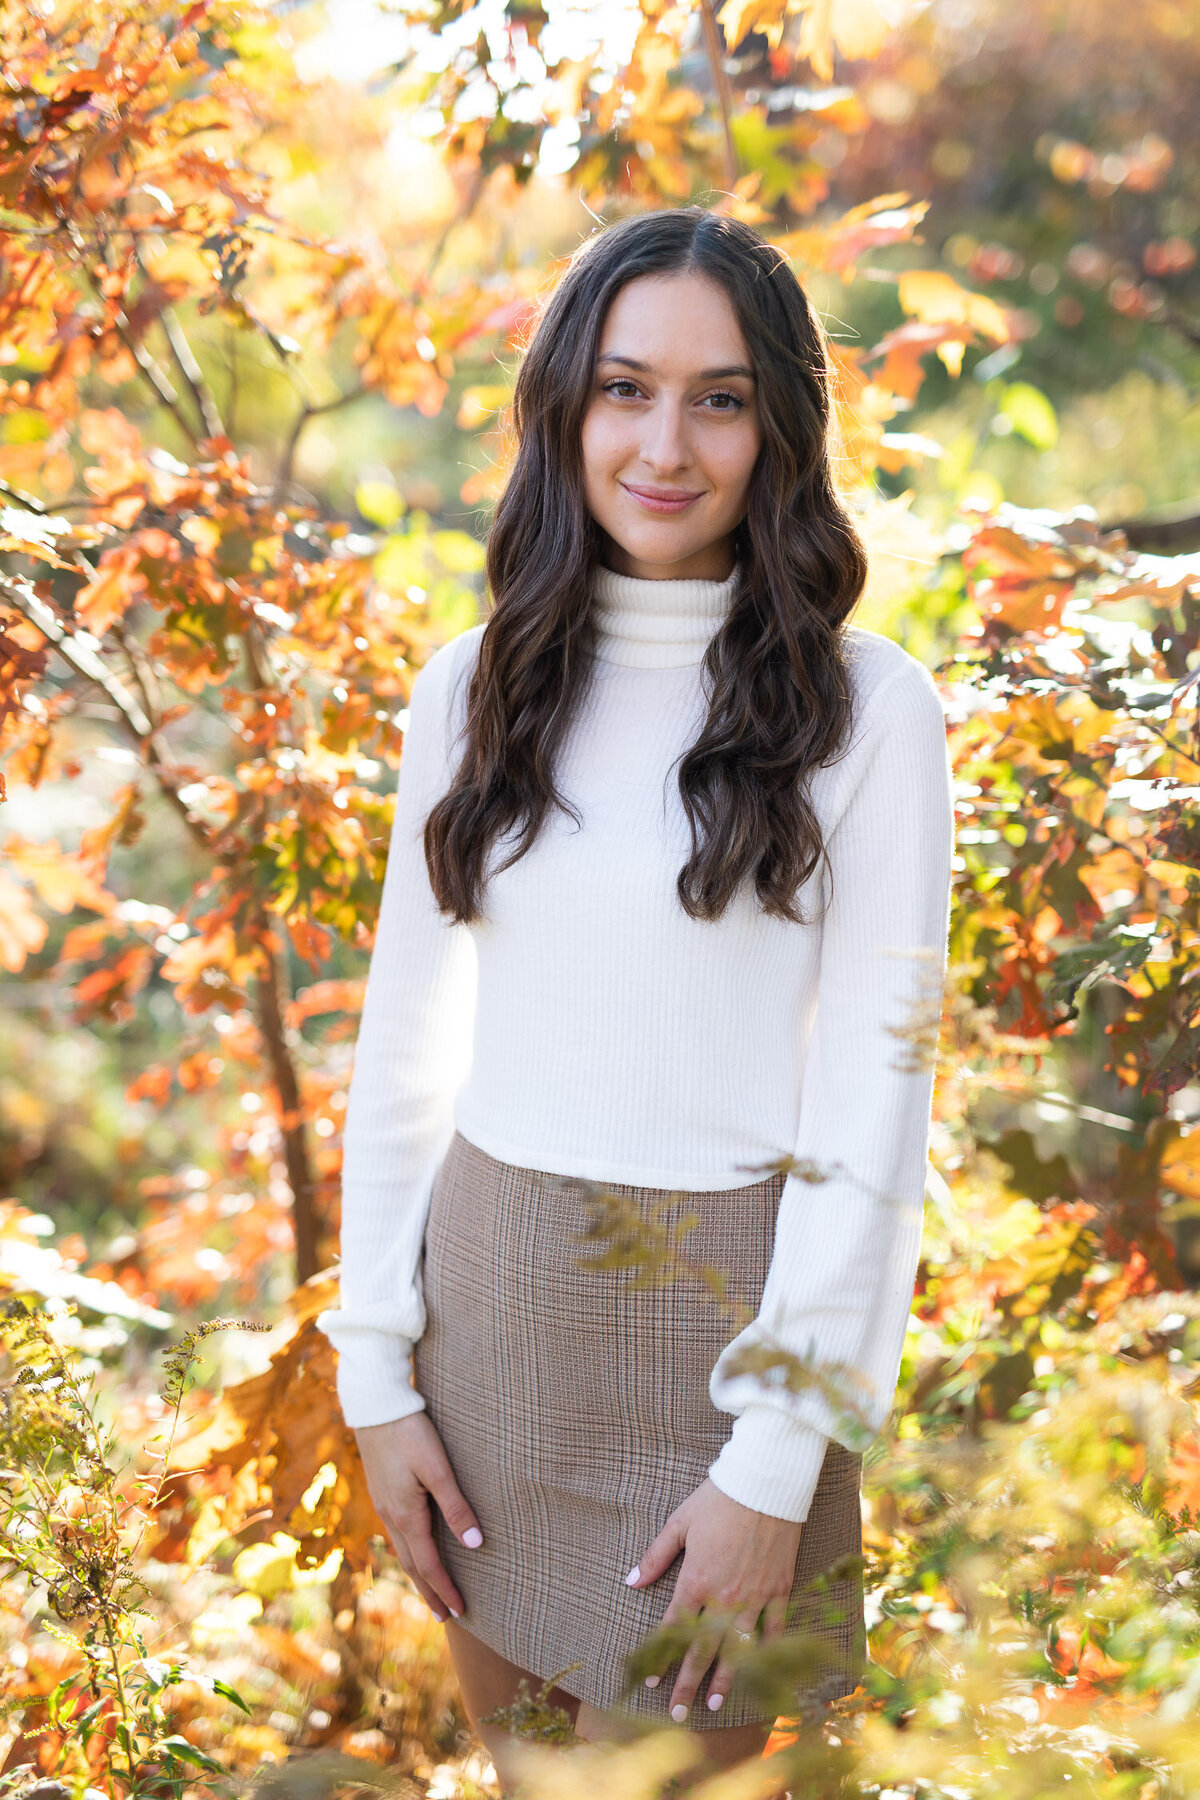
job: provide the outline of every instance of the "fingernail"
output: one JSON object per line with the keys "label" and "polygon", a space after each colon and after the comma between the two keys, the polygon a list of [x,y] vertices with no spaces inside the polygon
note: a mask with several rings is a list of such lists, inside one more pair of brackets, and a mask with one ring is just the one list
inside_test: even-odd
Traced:
{"label": "fingernail", "polygon": [[714,1711],[719,1710],[723,1703],[724,1695],[720,1693],[711,1693],[707,1699],[707,1705],[710,1710]]}
{"label": "fingernail", "polygon": [[685,1722],[688,1716],[688,1708],[680,1702],[671,1708],[671,1716],[673,1720],[680,1723]]}
{"label": "fingernail", "polygon": [[655,1674],[645,1678],[644,1685],[648,1688],[656,1688],[660,1683],[661,1678]]}
{"label": "fingernail", "polygon": [[636,1564],[626,1577],[626,1584],[633,1585],[637,1583],[640,1579],[640,1568]]}
{"label": "fingernail", "polygon": [[473,1526],[463,1534],[462,1541],[467,1547],[475,1548],[480,1547],[483,1541],[482,1534],[478,1527]]}
{"label": "fingernail", "polygon": [[456,1619],[460,1619],[461,1614],[451,1607],[449,1610],[451,1616]]}

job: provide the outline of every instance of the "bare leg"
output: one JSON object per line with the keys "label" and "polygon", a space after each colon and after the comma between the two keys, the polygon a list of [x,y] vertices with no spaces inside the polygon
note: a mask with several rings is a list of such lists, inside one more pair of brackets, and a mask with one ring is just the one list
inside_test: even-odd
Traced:
{"label": "bare leg", "polygon": [[[543,1680],[504,1658],[456,1622],[446,1621],[444,1629],[471,1726],[487,1750],[506,1789],[515,1785],[520,1775],[509,1752],[514,1739],[501,1726],[480,1724],[486,1715],[515,1701],[520,1680],[525,1680],[530,1695],[538,1693]],[[771,1730],[770,1721],[737,1727],[709,1729],[691,1734],[705,1762],[695,1780],[762,1753]],[[622,1742],[621,1722],[555,1687],[549,1693],[550,1702],[568,1712],[582,1741],[597,1744]]]}
{"label": "bare leg", "polygon": [[[734,1727],[709,1729],[690,1733],[706,1766],[697,1773],[697,1779],[755,1756],[761,1756],[772,1728],[771,1721]],[[620,1741],[619,1729],[604,1713],[580,1702],[575,1731],[582,1740],[595,1743]]]}
{"label": "bare leg", "polygon": [[[530,1696],[536,1695],[543,1684],[540,1678],[494,1651],[459,1624],[448,1620],[444,1629],[464,1702],[472,1727],[491,1757],[500,1778],[506,1787],[515,1784],[516,1774],[507,1751],[514,1739],[499,1726],[481,1724],[481,1719],[495,1709],[509,1706],[516,1698],[520,1680],[525,1679]],[[574,1722],[580,1706],[578,1699],[555,1687],[548,1696],[551,1703],[565,1710]]]}

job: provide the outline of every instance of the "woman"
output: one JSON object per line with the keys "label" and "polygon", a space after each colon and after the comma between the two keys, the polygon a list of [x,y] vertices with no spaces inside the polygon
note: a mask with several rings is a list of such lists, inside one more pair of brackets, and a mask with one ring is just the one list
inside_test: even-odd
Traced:
{"label": "woman", "polygon": [[[904,1035],[936,1033],[948,924],[952,806],[943,717],[932,676],[890,639],[847,622],[865,583],[864,551],[831,480],[829,375],[820,324],[786,260],[744,224],[690,207],[624,220],[582,245],[551,296],[523,360],[514,394],[515,462],[488,540],[489,619],[437,650],[414,681],[382,906],[354,1068],[345,1138],[340,1309],[319,1317],[339,1353],[339,1396],[399,1558],[446,1631],[472,1721],[574,1663],[555,1692],[585,1739],[614,1732],[622,1713],[686,1721],[717,1764],[761,1749],[772,1722],[732,1685],[739,1645],[797,1629],[811,1577],[860,1548],[860,1456],[890,1409],[918,1258],[932,1086],[931,1060],[904,1053]],[[627,1270],[581,1268],[589,1180],[674,1224],[695,1218],[685,1254],[724,1271],[753,1319],[739,1334],[696,1283],[634,1289]],[[861,1670],[862,1580],[834,1586],[850,1616],[823,1629],[830,1657],[809,1697],[850,1692]],[[705,1630],[680,1661],[622,1695],[626,1655],[658,1624],[698,1618]]]}

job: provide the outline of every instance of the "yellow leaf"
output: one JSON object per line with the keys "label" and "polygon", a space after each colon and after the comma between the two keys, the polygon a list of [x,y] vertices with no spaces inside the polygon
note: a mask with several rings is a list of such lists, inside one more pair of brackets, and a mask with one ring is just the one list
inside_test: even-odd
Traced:
{"label": "yellow leaf", "polygon": [[961,340],[952,339],[943,342],[937,346],[936,353],[951,376],[957,378],[961,372],[964,346]]}
{"label": "yellow leaf", "polygon": [[778,45],[787,16],[786,0],[727,0],[720,12],[720,20],[725,37],[727,50],[731,53],[751,30],[763,32],[772,48]]}
{"label": "yellow leaf", "polygon": [[301,1586],[312,1585],[331,1580],[340,1565],[342,1552],[336,1545],[316,1568],[299,1569],[296,1559],[301,1546],[300,1541],[287,1533],[276,1530],[270,1544],[261,1543],[249,1546],[234,1559],[232,1566],[233,1577],[248,1591],[267,1602],[279,1593]]}
{"label": "yellow leaf", "polygon": [[1160,1166],[1160,1179],[1165,1186],[1188,1199],[1200,1201],[1200,1130],[1192,1128],[1186,1137],[1182,1136],[1165,1151]]}
{"label": "yellow leaf", "polygon": [[803,21],[799,43],[800,54],[808,58],[816,74],[826,81],[833,79],[833,46],[849,59],[867,59],[877,56],[887,36],[888,24],[873,0],[810,0]]}
{"label": "yellow leaf", "polygon": [[903,310],[927,324],[962,324],[997,342],[1006,342],[1010,336],[1006,312],[987,296],[964,289],[947,273],[931,270],[908,270],[899,275],[898,296]]}

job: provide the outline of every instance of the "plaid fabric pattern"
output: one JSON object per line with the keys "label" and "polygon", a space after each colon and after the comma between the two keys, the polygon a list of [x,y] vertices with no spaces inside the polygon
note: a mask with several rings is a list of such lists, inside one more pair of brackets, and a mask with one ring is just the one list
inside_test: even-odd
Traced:
{"label": "plaid fabric pattern", "polygon": [[[690,1279],[636,1292],[630,1271],[579,1267],[598,1247],[580,1242],[592,1213],[583,1189],[571,1179],[499,1162],[456,1133],[435,1180],[425,1238],[423,1278],[428,1323],[414,1353],[415,1379],[485,1536],[482,1549],[463,1549],[433,1508],[439,1550],[467,1602],[462,1624],[490,1647],[543,1680],[578,1662],[560,1686],[594,1706],[661,1722],[668,1717],[671,1678],[623,1696],[625,1656],[663,1619],[682,1560],[643,1592],[625,1586],[625,1576],[677,1505],[702,1482],[734,1423],[708,1399],[708,1377],[733,1328],[700,1284]],[[787,1629],[809,1631],[831,1653],[797,1695],[797,1707],[849,1693],[858,1683],[865,1661],[862,1574],[837,1580],[820,1597],[805,1592],[812,1579],[845,1555],[861,1555],[860,1457],[831,1441],[801,1541]],[[672,1196],[665,1190],[612,1183],[605,1187],[646,1207],[664,1201],[669,1221],[699,1217],[682,1242],[687,1257],[725,1272],[732,1296],[756,1307],[768,1272],[783,1175],[774,1175],[754,1186]],[[692,1709],[691,1729],[724,1728],[765,1716],[736,1686],[718,1715],[704,1706],[705,1682]]]}

